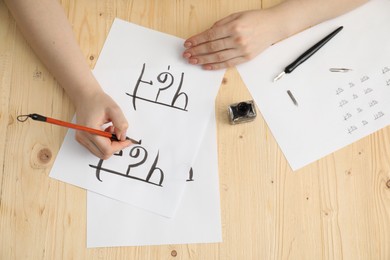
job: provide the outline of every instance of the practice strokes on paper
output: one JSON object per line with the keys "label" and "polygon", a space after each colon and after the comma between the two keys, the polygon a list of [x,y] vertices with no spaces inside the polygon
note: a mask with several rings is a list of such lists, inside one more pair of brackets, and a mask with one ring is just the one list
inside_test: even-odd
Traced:
{"label": "practice strokes on paper", "polygon": [[[146,66],[146,63],[143,63],[142,69],[135,86],[132,94],[126,93],[128,96],[132,97],[132,102],[134,110],[136,110],[136,101],[137,99],[153,103],[160,105],[165,106],[184,111],[187,111],[188,100],[188,96],[185,92],[181,92],[182,87],[184,79],[184,73],[182,72],[180,76],[180,80],[175,93],[170,103],[159,102],[160,93],[169,89],[174,86],[175,78],[172,73],[169,72],[170,68],[170,64],[168,67],[166,72],[162,72],[156,76],[156,81],[143,79],[144,74]],[[138,96],[138,91],[141,85],[142,84],[147,86],[161,85],[161,87],[157,87],[157,92],[154,100]],[[176,103],[180,97],[184,97],[184,103],[183,107],[176,106]]]}

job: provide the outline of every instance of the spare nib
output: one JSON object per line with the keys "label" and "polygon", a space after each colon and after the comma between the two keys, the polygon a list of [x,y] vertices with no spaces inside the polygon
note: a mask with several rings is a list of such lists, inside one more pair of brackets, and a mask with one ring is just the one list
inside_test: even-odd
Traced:
{"label": "spare nib", "polygon": [[283,70],[278,76],[274,78],[273,82],[276,82],[277,81],[285,75],[285,73]]}

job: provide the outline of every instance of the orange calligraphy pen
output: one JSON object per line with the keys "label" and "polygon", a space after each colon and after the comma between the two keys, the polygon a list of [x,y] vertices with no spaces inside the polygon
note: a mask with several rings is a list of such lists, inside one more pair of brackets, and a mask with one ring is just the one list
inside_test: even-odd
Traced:
{"label": "orange calligraphy pen", "polygon": [[[34,113],[35,114],[23,115],[19,115],[17,118],[18,121],[23,122],[27,120],[29,118],[31,118],[36,121],[46,122],[52,124],[58,125],[60,126],[74,129],[87,132],[91,134],[93,134],[109,138],[113,141],[120,141],[115,134],[104,131],[75,124],[59,120]],[[132,139],[126,136],[126,140],[130,140],[135,144],[141,144],[141,141],[137,141]]]}

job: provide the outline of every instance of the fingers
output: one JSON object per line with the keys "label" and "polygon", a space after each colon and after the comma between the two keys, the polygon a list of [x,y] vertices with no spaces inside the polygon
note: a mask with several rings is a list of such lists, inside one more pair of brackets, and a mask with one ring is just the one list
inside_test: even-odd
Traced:
{"label": "fingers", "polygon": [[215,69],[219,69],[234,66],[238,64],[237,62],[246,60],[245,55],[242,49],[237,48],[233,38],[229,37],[227,38],[221,39],[201,44],[192,48],[188,49],[183,53],[183,57],[188,60],[189,63],[192,64],[204,65],[203,68],[207,70]]}
{"label": "fingers", "polygon": [[[183,54],[183,57],[187,59],[190,64],[203,64],[213,62],[213,61],[210,56],[211,55],[207,56],[209,54],[214,54],[215,57],[220,51],[234,49],[234,43],[232,39],[230,38],[223,38],[225,39],[220,39],[213,41],[201,44],[194,47],[186,50]],[[228,58],[229,53],[225,53],[226,57],[220,57],[218,58],[224,59]]]}
{"label": "fingers", "polygon": [[209,42],[225,38],[229,36],[229,32],[227,31],[225,27],[223,27],[215,26],[201,33],[191,37],[184,42],[184,47],[189,48],[193,47]]}
{"label": "fingers", "polygon": [[231,67],[249,60],[253,58],[270,45],[275,37],[275,33],[262,21],[269,19],[267,14],[259,10],[250,10],[233,14],[217,22],[209,29],[204,32],[191,37],[186,40],[184,44],[186,49],[182,55],[191,64],[200,65],[205,69],[218,69]]}
{"label": "fingers", "polygon": [[101,159],[107,159],[112,156],[112,154],[126,148],[133,143],[129,140],[117,142],[116,141],[112,141],[108,138],[103,137],[89,134],[80,131],[76,131],[76,140],[81,144],[87,148],[90,152],[96,156]]}
{"label": "fingers", "polygon": [[114,132],[118,138],[119,140],[124,141],[126,140],[126,132],[128,128],[128,123],[122,111],[123,110],[118,109],[114,109],[114,110],[109,112],[109,116],[113,124],[114,128]]}
{"label": "fingers", "polygon": [[216,70],[233,67],[245,62],[248,61],[248,58],[239,56],[231,59],[222,61],[223,62],[219,62],[208,64],[201,65],[203,66],[201,67],[206,70]]}
{"label": "fingers", "polygon": [[191,64],[198,65],[203,65],[202,67],[207,70],[212,70],[225,68],[234,66],[248,60],[247,53],[247,49],[232,36],[230,31],[225,30],[225,26],[219,27],[219,25],[230,22],[233,17],[227,17],[226,20],[219,21],[216,26],[210,29],[205,32],[190,38],[184,43],[187,48],[183,53],[183,57]]}
{"label": "fingers", "polygon": [[76,132],[76,139],[79,143],[83,145],[92,153],[96,156],[102,159],[108,159],[113,154],[131,145],[133,143],[129,140],[126,140],[126,132],[128,127],[128,123],[122,112],[120,108],[116,106],[111,106],[104,117],[108,119],[103,121],[112,122],[112,125],[108,126],[105,130],[106,132],[115,133],[119,140],[122,140],[118,142],[105,137],[90,134],[85,132],[79,131]]}
{"label": "fingers", "polygon": [[[234,40],[231,36],[231,32],[229,26],[225,26],[237,18],[237,14],[232,14],[218,21],[209,29],[186,40],[184,44],[186,51],[184,51],[183,56],[191,64],[198,64],[202,65],[214,63],[220,63],[226,60],[225,65],[229,64],[228,60],[239,56],[239,54],[235,49],[235,45]],[[224,65],[215,65],[217,66],[203,66],[204,69],[210,69],[218,67],[224,67]]]}
{"label": "fingers", "polygon": [[204,64],[215,63],[229,60],[236,57],[242,56],[246,56],[246,51],[243,47],[242,49],[236,47],[236,45],[231,38],[219,40],[211,42],[197,46],[188,50],[183,53],[183,57],[187,59],[190,64],[200,64],[200,65]]}
{"label": "fingers", "polygon": [[186,48],[190,48],[202,44],[220,39],[226,38],[230,36],[229,28],[222,26],[227,24],[236,19],[239,15],[239,13],[237,13],[228,16],[218,21],[209,29],[204,32],[198,34],[189,38],[183,43]]}
{"label": "fingers", "polygon": [[235,66],[239,64],[247,61],[252,58],[251,52],[243,46],[238,46],[236,42],[231,38],[225,38],[217,41],[205,43],[187,50],[183,53],[183,57],[187,59],[190,64],[198,65],[202,65],[203,69],[209,70],[213,70],[226,68]]}
{"label": "fingers", "polygon": [[102,91],[98,91],[84,100],[84,102],[79,103],[76,109],[76,113],[77,123],[95,129],[99,129],[104,125],[111,122],[111,126],[107,127],[105,131],[116,135],[116,136],[120,141],[113,141],[109,138],[91,134],[81,131],[76,131],[76,140],[99,158],[104,159],[109,158],[112,154],[129,146],[133,143],[129,140],[126,140],[126,132],[128,127],[128,123],[121,109],[112,98]]}

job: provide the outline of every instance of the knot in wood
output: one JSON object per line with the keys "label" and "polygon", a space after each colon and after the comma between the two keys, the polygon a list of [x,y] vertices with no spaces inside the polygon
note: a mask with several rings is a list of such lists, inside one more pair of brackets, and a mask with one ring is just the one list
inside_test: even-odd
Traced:
{"label": "knot in wood", "polygon": [[224,77],[222,81],[222,84],[227,84],[228,83],[228,79]]}
{"label": "knot in wood", "polygon": [[38,153],[37,158],[38,156],[38,161],[43,164],[47,164],[51,160],[52,156],[52,152],[48,148],[45,148],[41,149]]}

